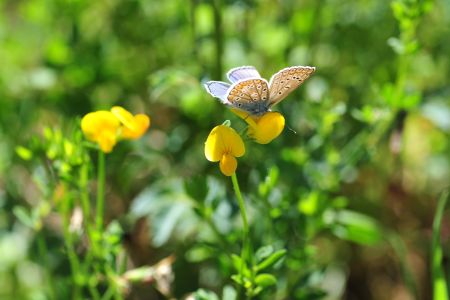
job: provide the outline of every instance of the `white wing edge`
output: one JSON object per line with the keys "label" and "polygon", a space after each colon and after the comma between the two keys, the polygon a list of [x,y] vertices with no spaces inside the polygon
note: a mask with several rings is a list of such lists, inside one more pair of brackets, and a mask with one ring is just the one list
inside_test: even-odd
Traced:
{"label": "white wing edge", "polygon": [[265,81],[267,83],[268,83],[266,79],[265,78],[257,77],[248,77],[250,78],[241,79],[237,81],[230,85],[229,90],[228,88],[227,96],[230,90],[231,91],[234,87],[240,83],[251,80],[256,80],[254,79]]}
{"label": "white wing edge", "polygon": [[316,67],[306,66],[290,66],[292,67],[287,67],[280,70],[274,74],[272,76],[270,79],[269,84],[269,88],[271,87],[273,79],[276,75],[286,70],[293,68],[297,68],[312,69],[313,72],[315,72]]}
{"label": "white wing edge", "polygon": [[261,78],[261,76],[257,70],[254,66],[241,66],[239,67],[233,68],[228,71],[226,75],[230,82],[235,83],[242,80],[246,79]]}
{"label": "white wing edge", "polygon": [[220,81],[209,81],[204,84],[204,86],[208,93],[214,97],[219,99],[222,103],[227,104],[228,104],[227,96],[230,89],[231,89],[231,85],[227,83]]}

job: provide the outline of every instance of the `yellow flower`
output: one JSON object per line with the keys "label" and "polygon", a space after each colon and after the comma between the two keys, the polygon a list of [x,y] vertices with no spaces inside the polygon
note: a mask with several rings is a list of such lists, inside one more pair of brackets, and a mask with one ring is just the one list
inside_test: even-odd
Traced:
{"label": "yellow flower", "polygon": [[247,135],[258,143],[263,144],[267,144],[280,135],[284,128],[285,124],[285,120],[282,114],[278,112],[268,112],[263,115],[259,117],[253,116],[239,110],[232,109],[233,113],[234,113],[246,121],[249,126],[248,128]]}
{"label": "yellow flower", "polygon": [[146,132],[150,125],[150,119],[147,115],[143,114],[138,114],[134,116],[128,111],[123,108],[119,106],[113,106],[111,111],[123,125],[121,134],[121,138],[134,140],[139,138]]}
{"label": "yellow flower", "polygon": [[101,150],[106,153],[111,152],[117,141],[117,132],[120,127],[120,123],[118,119],[111,112],[107,111],[97,111],[86,114],[81,121],[81,127],[83,132],[86,136],[88,140],[95,142],[99,145]]}
{"label": "yellow flower", "polygon": [[212,162],[220,161],[219,165],[222,173],[227,176],[234,174],[237,168],[237,162],[236,157],[242,157],[245,153],[245,147],[241,137],[237,134],[235,130],[230,127],[224,125],[220,125],[213,128],[208,137],[205,143],[205,155],[206,159]]}
{"label": "yellow flower", "polygon": [[103,110],[89,113],[82,118],[81,123],[81,127],[88,140],[92,141],[97,143],[102,151],[106,153],[110,153],[119,139],[136,139],[142,136],[146,131],[150,125],[150,119],[147,115],[139,114],[134,116],[122,107],[116,106],[109,111],[105,111]]}

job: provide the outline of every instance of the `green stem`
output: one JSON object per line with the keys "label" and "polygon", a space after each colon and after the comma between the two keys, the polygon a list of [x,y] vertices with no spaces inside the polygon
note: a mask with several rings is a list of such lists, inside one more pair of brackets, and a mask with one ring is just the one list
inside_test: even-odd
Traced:
{"label": "green stem", "polygon": [[[98,150],[98,158],[97,181],[97,186],[96,209],[96,217],[95,222],[96,226],[95,228],[95,232],[92,236],[91,242],[93,245],[93,250],[101,248],[101,238],[103,230],[104,207],[105,191],[105,154],[100,150]],[[99,266],[94,262],[94,267],[96,274],[101,274]],[[94,255],[99,255],[99,253],[95,253]]]}
{"label": "green stem", "polygon": [[99,235],[103,230],[103,225],[104,205],[104,201],[105,179],[105,154],[99,149],[98,156],[98,169],[97,188],[97,192],[96,215],[96,228]]}
{"label": "green stem", "polygon": [[[90,274],[92,266],[97,262],[93,262],[94,256],[97,256],[99,252],[98,249],[100,246],[94,236],[91,220],[90,206],[88,184],[89,176],[88,161],[85,161],[80,172],[79,182],[81,205],[84,217],[84,225],[86,234],[91,247],[92,251],[87,251],[83,263],[82,268],[84,274]],[[93,300],[99,300],[101,297],[95,285],[90,281],[87,286]]]}
{"label": "green stem", "polygon": [[91,265],[91,261],[93,253],[97,253],[97,245],[94,240],[92,232],[91,219],[90,206],[88,184],[88,162],[85,162],[82,166],[80,173],[79,183],[81,204],[82,212],[83,210],[85,231],[87,235],[90,245],[93,251],[88,251],[85,261],[85,265],[88,269]]}
{"label": "green stem", "polygon": [[101,298],[100,294],[97,289],[96,286],[92,285],[90,282],[88,285],[88,289],[92,297],[92,299],[96,300],[100,300]]}
{"label": "green stem", "polygon": [[119,287],[115,279],[116,276],[114,270],[107,263],[105,266],[105,274],[107,279],[108,287],[108,288],[102,298],[102,300],[114,299],[115,300],[122,300],[123,298]]}
{"label": "green stem", "polygon": [[222,74],[222,58],[224,50],[223,39],[222,17],[221,13],[222,9],[222,0],[213,0],[212,3],[213,13],[214,17],[214,21],[215,33],[214,32],[216,50],[215,63],[216,64],[215,69],[216,75],[215,73],[215,78],[221,78]]}
{"label": "green stem", "polygon": [[122,256],[120,262],[120,264],[118,264],[118,268],[117,273],[120,274],[124,274],[126,272],[127,268],[128,261],[127,252],[123,247],[121,250],[121,254]]}
{"label": "green stem", "polygon": [[233,173],[232,176],[232,181],[233,185],[240,209],[243,222],[244,229],[244,233],[248,233],[249,226],[248,225],[248,221],[246,213],[245,204],[242,196],[240,191],[239,184],[237,178],[236,173]]}
{"label": "green stem", "polygon": [[70,201],[67,196],[62,200],[63,206],[63,230],[64,240],[66,245],[69,262],[72,272],[72,278],[74,286],[72,290],[73,294],[73,299],[80,299],[80,285],[79,278],[81,273],[80,270],[80,262],[77,255],[74,242],[72,233],[70,231],[70,216],[71,212],[70,207]]}
{"label": "green stem", "polygon": [[40,231],[37,235],[37,243],[38,247],[39,255],[43,261],[43,264],[45,268],[45,274],[44,274],[47,287],[48,287],[49,299],[55,299],[55,290],[53,282],[51,279],[52,276],[48,259],[48,252],[46,242],[44,237]]}
{"label": "green stem", "polygon": [[84,162],[81,168],[80,173],[79,183],[81,204],[82,209],[85,220],[85,225],[89,224],[88,220],[90,219],[90,209],[88,185],[88,162]]}
{"label": "green stem", "polygon": [[189,9],[190,17],[190,26],[191,24],[190,30],[191,28],[192,48],[193,55],[197,60],[198,46],[197,40],[196,38],[197,26],[196,17],[195,12],[196,14],[196,9],[197,3],[196,5],[197,0],[190,0],[190,11]]}
{"label": "green stem", "polygon": [[431,265],[432,271],[433,299],[449,299],[449,297],[445,275],[442,265],[443,252],[440,241],[440,236],[442,220],[446,204],[448,200],[449,196],[449,189],[442,193],[437,205],[436,212],[433,224],[432,243],[431,253],[432,257]]}
{"label": "green stem", "polygon": [[[241,259],[244,264],[248,262],[249,268],[251,275],[251,283],[250,287],[245,288],[249,291],[247,294],[248,299],[251,299],[253,297],[251,295],[253,287],[253,276],[254,278],[253,269],[253,261],[251,253],[251,246],[249,236],[249,228],[247,216],[245,206],[244,200],[241,194],[237,178],[236,173],[233,173],[231,177],[232,177],[232,182],[240,210],[243,223],[243,246],[241,254]],[[241,278],[243,278],[242,270],[241,272]]]}

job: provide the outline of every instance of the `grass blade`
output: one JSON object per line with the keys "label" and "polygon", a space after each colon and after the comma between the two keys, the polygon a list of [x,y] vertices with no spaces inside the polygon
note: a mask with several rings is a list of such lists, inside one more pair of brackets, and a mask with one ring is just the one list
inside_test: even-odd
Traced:
{"label": "grass blade", "polygon": [[431,248],[432,262],[432,277],[433,295],[433,299],[438,300],[449,300],[448,293],[447,284],[445,279],[445,275],[444,271],[442,267],[442,261],[443,253],[440,241],[441,226],[443,215],[448,198],[449,194],[449,190],[448,189],[442,193],[439,199],[433,224],[432,249]]}

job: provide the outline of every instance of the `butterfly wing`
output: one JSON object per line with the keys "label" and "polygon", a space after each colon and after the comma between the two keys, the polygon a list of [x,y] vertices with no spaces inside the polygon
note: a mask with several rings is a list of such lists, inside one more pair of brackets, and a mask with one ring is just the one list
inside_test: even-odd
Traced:
{"label": "butterfly wing", "polygon": [[237,82],[232,85],[228,93],[227,98],[228,102],[231,106],[235,108],[246,112],[252,115],[260,115],[268,111],[267,101],[269,98],[269,89],[268,84],[266,80],[262,78],[252,78],[250,79],[245,79]]}
{"label": "butterfly wing", "polygon": [[259,73],[254,66],[242,66],[240,67],[234,68],[230,70],[227,74],[227,78],[231,81],[229,82],[235,83],[241,80],[253,78],[261,78],[261,77]]}
{"label": "butterfly wing", "polygon": [[298,87],[308,78],[312,75],[315,70],[315,67],[303,66],[295,66],[293,67],[289,67],[281,70],[272,76],[269,83],[270,94],[269,99],[269,107],[274,105],[281,101],[290,93]]}
{"label": "butterfly wing", "polygon": [[221,103],[228,104],[227,95],[227,93],[231,85],[227,83],[219,81],[210,81],[203,85],[204,86],[208,93],[212,95],[214,97],[220,99]]}

